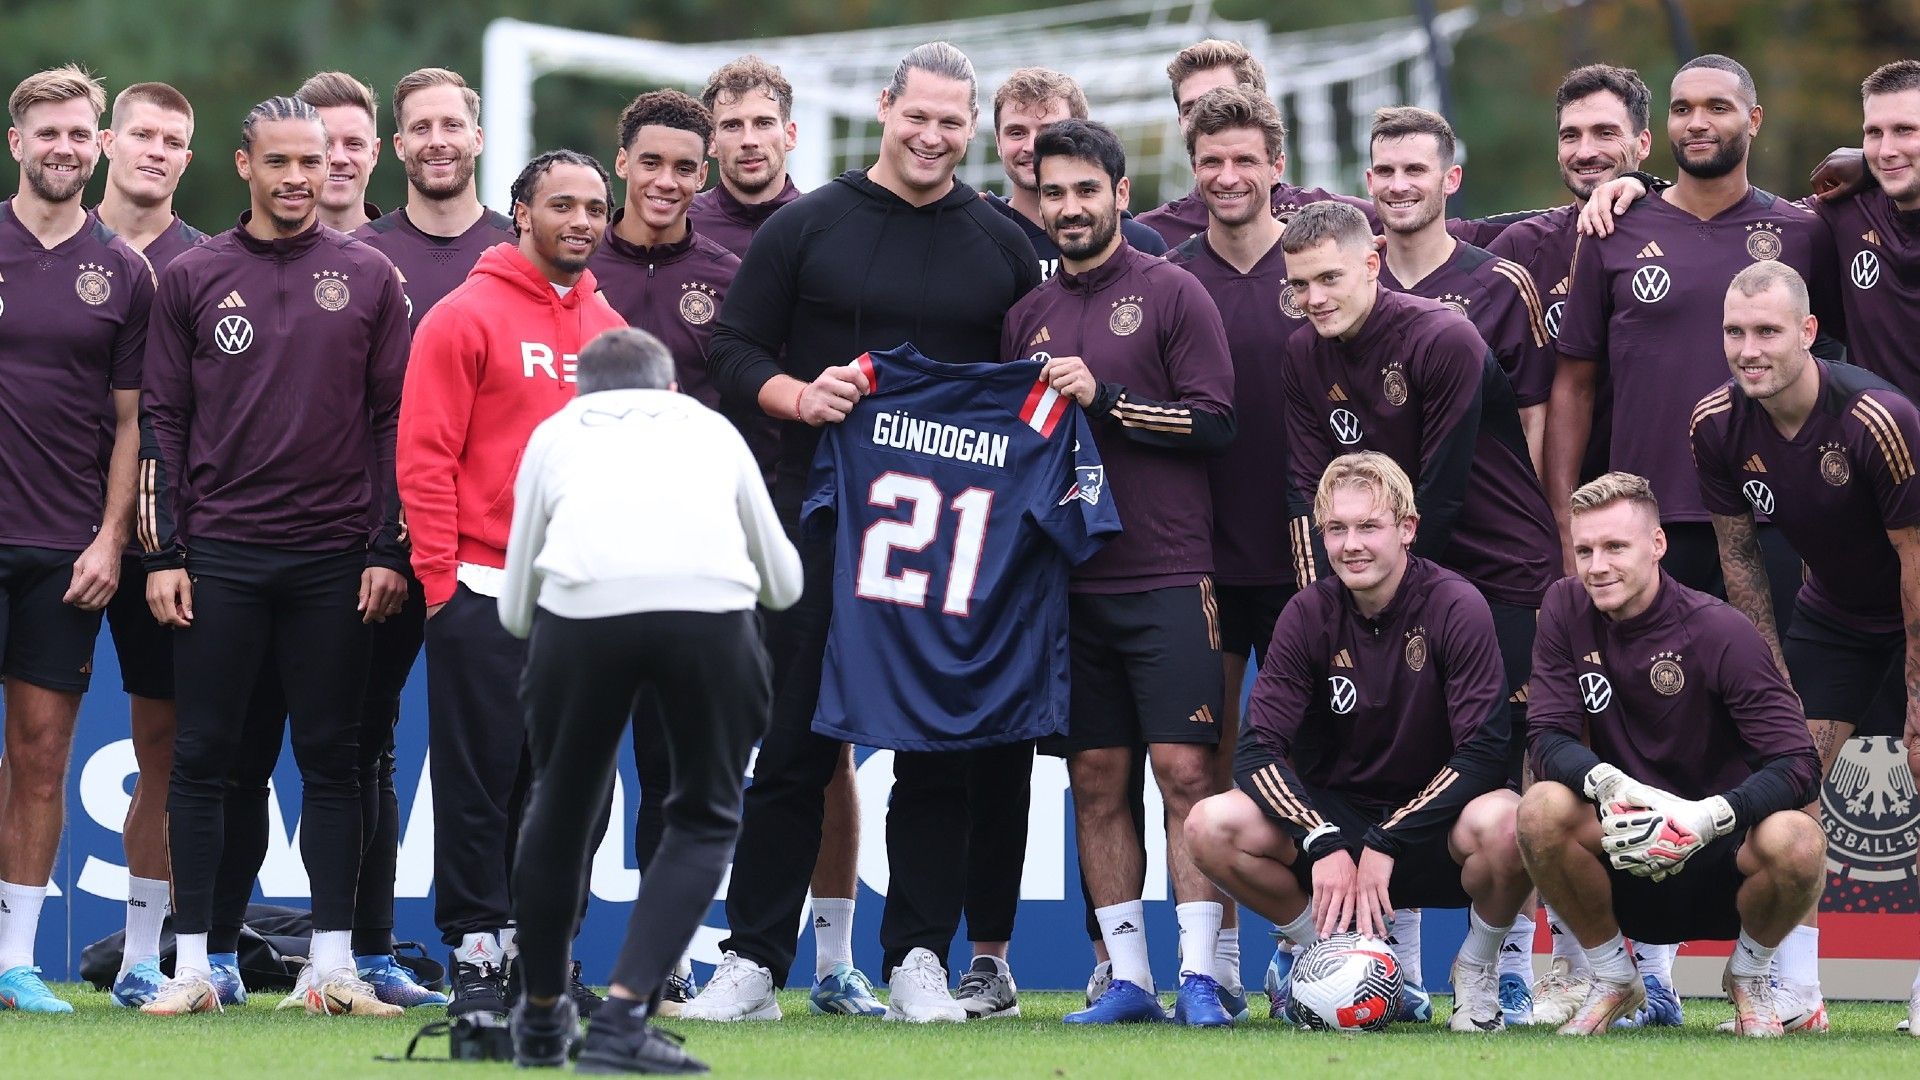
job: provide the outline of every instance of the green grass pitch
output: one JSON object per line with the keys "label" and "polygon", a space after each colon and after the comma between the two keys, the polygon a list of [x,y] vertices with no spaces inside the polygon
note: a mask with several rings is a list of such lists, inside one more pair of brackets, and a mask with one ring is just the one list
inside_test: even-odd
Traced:
{"label": "green grass pitch", "polygon": [[[804,993],[782,993],[783,1022],[722,1025],[687,1021],[667,1022],[720,1077],[873,1077],[1058,1078],[1170,1080],[1313,1075],[1396,1077],[1680,1078],[1909,1077],[1920,1075],[1920,1041],[1894,1032],[1904,1004],[1833,1004],[1831,1034],[1745,1042],[1711,1030],[1731,1013],[1719,1000],[1688,1000],[1686,1028],[1653,1032],[1618,1032],[1593,1040],[1561,1039],[1545,1029],[1517,1029],[1493,1036],[1449,1034],[1441,1024],[1396,1027],[1386,1035],[1355,1036],[1302,1032],[1259,1018],[1230,1031],[1188,1030],[1165,1025],[1072,1031],[1059,1018],[1080,1003],[1078,993],[1023,993],[1023,1017],[957,1025],[911,1025],[807,1014]],[[0,1078],[96,1077],[193,1079],[363,1076],[424,1079],[508,1073],[510,1065],[378,1064],[376,1054],[400,1054],[416,1027],[439,1016],[435,1009],[388,1021],[319,1018],[273,1010],[274,994],[224,1014],[161,1021],[113,1007],[106,994],[67,984],[55,989],[76,1004],[76,1014],[54,1018],[0,1013]],[[444,1056],[444,1039],[422,1049]],[[1446,1016],[1445,999],[1436,999],[1436,1016]]]}

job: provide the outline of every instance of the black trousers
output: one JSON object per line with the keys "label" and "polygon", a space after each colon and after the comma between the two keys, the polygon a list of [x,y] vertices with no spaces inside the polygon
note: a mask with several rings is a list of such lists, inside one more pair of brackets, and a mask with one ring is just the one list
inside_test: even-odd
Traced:
{"label": "black trousers", "polygon": [[[418,582],[409,577],[409,597],[399,614],[371,625],[368,675],[362,705],[357,761],[362,811],[362,864],[356,896],[352,946],[355,956],[391,954],[400,818],[394,779],[394,729],[398,719],[401,693],[423,642],[425,606]],[[268,784],[282,751],[287,701],[276,670],[266,669],[260,673],[248,706],[248,721],[225,809],[226,842],[216,882],[210,950],[216,952],[235,951],[246,908],[269,844]]]}
{"label": "black trousers", "polygon": [[[496,599],[475,593],[463,585],[425,627],[428,685],[428,724],[435,835],[435,917],[446,945],[457,945],[466,933],[495,933],[513,923],[509,881],[530,774],[524,716],[518,702],[520,677],[527,661],[527,644],[510,636],[500,624]],[[605,818],[606,793],[600,793],[601,821]]]}
{"label": "black trousers", "polygon": [[612,980],[644,998],[656,992],[690,941],[727,868],[739,828],[743,775],[752,744],[766,726],[770,696],[768,666],[751,613],[657,612],[575,621],[540,610],[536,615],[521,689],[533,778],[514,869],[514,905],[524,986],[531,997],[555,997],[567,987],[568,944],[578,927],[594,834],[612,786],[618,748],[643,686],[658,694],[660,725],[672,780],[663,807],[665,826],[655,859],[672,873],[644,873]]}
{"label": "black trousers", "polygon": [[363,839],[358,767],[359,706],[366,681],[369,635],[356,606],[366,556],[362,550],[320,554],[200,540],[188,559],[194,586],[194,625],[174,635],[178,726],[168,802],[177,933],[206,933],[211,929],[215,889],[224,850],[224,803],[248,729],[249,700],[262,668],[274,669],[284,690],[295,756],[302,776],[301,853],[310,878],[315,929],[351,930]]}
{"label": "black trousers", "polygon": [[971,942],[1006,942],[1012,937],[1024,868],[1028,834],[1034,744],[1018,743],[974,752],[967,785],[969,824],[964,912]]}

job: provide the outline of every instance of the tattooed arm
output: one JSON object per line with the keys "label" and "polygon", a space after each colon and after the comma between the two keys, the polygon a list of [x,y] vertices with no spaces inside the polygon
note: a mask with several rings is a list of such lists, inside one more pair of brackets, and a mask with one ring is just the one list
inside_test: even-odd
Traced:
{"label": "tattooed arm", "polygon": [[1889,537],[1899,557],[1902,604],[1906,638],[1904,681],[1906,692],[1904,743],[1908,765],[1916,776],[1920,776],[1920,525],[1889,530]]}
{"label": "tattooed arm", "polygon": [[[1748,618],[1758,629],[1783,677],[1789,678],[1773,609],[1769,578],[1751,513],[1730,516],[1714,513],[1712,518],[1728,602]],[[1916,566],[1920,568],[1920,553],[1916,553]]]}

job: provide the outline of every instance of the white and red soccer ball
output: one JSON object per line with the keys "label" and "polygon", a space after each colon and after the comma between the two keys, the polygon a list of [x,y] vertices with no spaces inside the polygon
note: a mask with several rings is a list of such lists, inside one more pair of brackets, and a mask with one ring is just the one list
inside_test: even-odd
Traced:
{"label": "white and red soccer ball", "polygon": [[1300,952],[1294,961],[1286,1017],[1304,1028],[1362,1032],[1383,1031],[1392,1020],[1403,983],[1403,974],[1391,946],[1383,940],[1351,932],[1330,936]]}

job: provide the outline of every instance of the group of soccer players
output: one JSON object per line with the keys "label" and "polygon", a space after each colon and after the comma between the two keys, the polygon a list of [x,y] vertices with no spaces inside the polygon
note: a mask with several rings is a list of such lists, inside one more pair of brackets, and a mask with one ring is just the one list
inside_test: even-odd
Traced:
{"label": "group of soccer players", "polygon": [[[945,42],[916,47],[878,97],[879,159],[804,195],[786,175],[793,91],[777,69],[750,55],[714,71],[701,96],[653,90],[623,111],[611,159],[625,202],[594,155],[557,149],[527,162],[502,213],[478,201],[479,97],[456,72],[423,67],[391,93],[392,146],[409,180],[406,206],[384,215],[363,198],[382,145],[375,92],[337,71],[253,107],[233,159],[249,203],[234,227],[209,236],[171,211],[195,135],[191,104],[162,82],[105,90],[77,66],[29,75],[8,101],[20,188],[0,209],[0,495],[6,750],[0,772],[0,1009],[70,1011],[33,966],[37,922],[61,829],[67,756],[103,610],[119,655],[140,774],[127,823],[128,927],[114,1001],[164,1016],[245,1001],[235,950],[266,841],[266,786],[289,730],[302,781],[300,847],[313,887],[313,946],[290,1008],[386,1016],[415,1005],[497,1015],[519,1001],[515,845],[533,769],[519,687],[528,645],[501,625],[516,476],[533,429],[573,399],[580,353],[605,329],[640,327],[670,350],[678,389],[728,417],[753,452],[805,570],[800,602],[762,619],[772,702],[738,830],[723,961],[697,996],[686,959],[639,995],[645,1015],[775,1020],[811,892],[815,1011],[934,1022],[1019,1014],[1010,963],[1035,749],[1067,760],[1095,971],[1075,1024],[1244,1020],[1238,905],[1280,928],[1266,988],[1278,1016],[1293,950],[1348,928],[1390,938],[1408,975],[1399,1018],[1425,1021],[1419,908],[1470,907],[1450,1026],[1463,1032],[1548,1022],[1571,1034],[1682,1022],[1670,968],[1679,941],[1737,938],[1725,981],[1743,1035],[1825,1030],[1814,922],[1826,864],[1817,783],[1852,733],[1899,735],[1920,772],[1920,489],[1912,488],[1920,374],[1898,343],[1920,322],[1920,61],[1888,63],[1865,80],[1862,176],[1796,203],[1752,187],[1745,168],[1763,113],[1745,67],[1707,54],[1674,74],[1666,115],[1676,180],[1649,176],[1651,93],[1634,71],[1595,64],[1569,73],[1554,102],[1566,206],[1467,222],[1444,214],[1462,175],[1448,121],[1412,106],[1374,115],[1367,201],[1285,183],[1285,124],[1246,48],[1210,39],[1179,52],[1167,72],[1197,183],[1190,194],[1133,217],[1123,148],[1069,77],[1038,67],[1014,72],[990,99],[1006,199],[957,180],[982,96],[970,60]],[[861,402],[945,365],[1037,361],[1031,398],[1011,422],[1051,439],[1061,408],[1092,443],[1045,502],[1084,515],[1052,593],[988,607],[1048,688],[959,733],[887,734],[840,651],[853,604],[968,619],[992,489],[954,497],[962,534],[931,580],[921,565],[952,495],[916,473],[835,502],[816,463],[882,446],[903,469],[972,445],[868,422]],[[398,817],[391,753],[401,687],[425,644],[438,925],[451,952],[452,1000],[419,983],[392,956]],[[894,748],[883,1003],[851,958],[857,828],[848,739]],[[1163,1009],[1146,949],[1144,786],[1159,784],[1181,952],[1174,1008]],[[655,701],[635,703],[643,875],[675,811]],[[926,710],[960,709],[994,673],[932,647],[919,657]],[[876,522],[847,545],[802,523],[825,503]],[[954,992],[944,962],[964,916],[974,957]],[[1554,958],[1536,982],[1530,955],[1542,904]],[[691,1063],[643,1041],[635,1067]],[[107,194],[90,210],[81,194],[104,156]],[[173,975],[160,970],[160,926],[172,914]]]}

